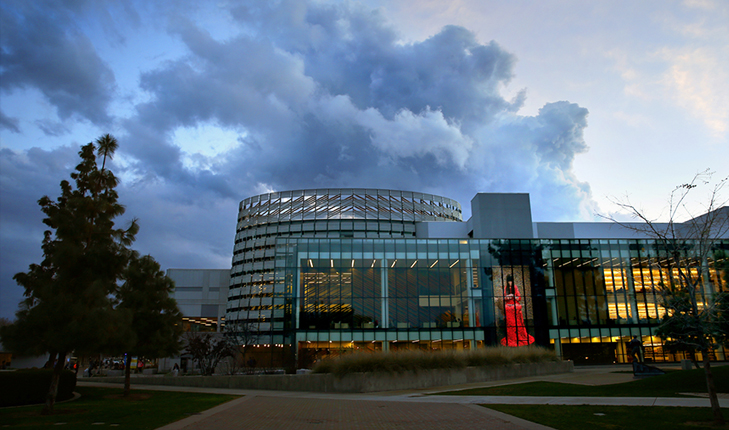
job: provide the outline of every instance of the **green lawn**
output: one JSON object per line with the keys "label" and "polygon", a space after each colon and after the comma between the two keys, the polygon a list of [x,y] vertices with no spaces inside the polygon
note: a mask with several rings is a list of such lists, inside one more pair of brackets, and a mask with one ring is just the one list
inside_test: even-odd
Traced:
{"label": "green lawn", "polygon": [[[579,406],[545,405],[482,405],[482,406],[535,422],[560,430],[583,430],[587,428],[593,430],[614,429],[628,430],[632,429],[645,430],[651,429],[670,430],[690,430],[707,429],[720,430],[729,429],[729,425],[717,427],[711,425],[713,418],[711,408],[656,407],[596,406],[583,405]],[[729,415],[724,413],[725,418]]]}
{"label": "green lawn", "polygon": [[[441,395],[473,395],[496,396],[557,396],[580,397],[683,397],[678,393],[707,393],[706,384],[703,368],[694,370],[670,372],[664,375],[649,377],[624,383],[595,386],[586,386],[573,384],[549,382],[537,382],[470,389],[437,393]],[[729,393],[729,366],[711,367],[718,393]]]}
{"label": "green lawn", "polygon": [[101,428],[118,427],[122,429],[154,429],[208,409],[236,398],[237,396],[213,394],[152,391],[133,389],[131,399],[121,398],[122,389],[89,387],[78,386],[75,391],[81,394],[81,398],[75,401],[56,405],[54,416],[40,416],[41,406],[30,406],[0,409],[0,428],[7,427],[22,429],[53,428],[77,429],[82,428]]}

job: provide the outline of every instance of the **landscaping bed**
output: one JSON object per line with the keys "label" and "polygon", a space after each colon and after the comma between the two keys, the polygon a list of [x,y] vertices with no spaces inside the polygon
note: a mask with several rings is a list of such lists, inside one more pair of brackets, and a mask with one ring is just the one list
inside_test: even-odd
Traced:
{"label": "landscaping bed", "polygon": [[[520,363],[460,368],[409,370],[401,372],[367,372],[338,375],[330,373],[319,374],[285,375],[234,375],[159,377],[137,377],[132,380],[133,385],[187,386],[192,387],[298,391],[356,393],[426,388],[534,376],[572,372],[574,369],[572,361],[552,361],[537,363]],[[123,383],[123,378],[107,377],[103,382]]]}

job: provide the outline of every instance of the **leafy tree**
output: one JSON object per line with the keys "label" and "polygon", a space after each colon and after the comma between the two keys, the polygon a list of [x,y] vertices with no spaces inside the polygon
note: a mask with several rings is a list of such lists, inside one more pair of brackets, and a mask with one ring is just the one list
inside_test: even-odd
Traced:
{"label": "leafy tree", "polygon": [[174,282],[160,270],[160,265],[149,255],[140,257],[134,252],[123,275],[124,282],[119,289],[116,297],[119,302],[117,309],[130,321],[123,333],[122,343],[127,354],[125,374],[124,396],[128,396],[130,391],[130,364],[132,355],[149,358],[155,358],[174,355],[179,352],[182,329],[182,315],[178,308],[175,300],[168,295],[174,290]]}
{"label": "leafy tree", "polygon": [[185,337],[186,346],[185,351],[191,355],[194,362],[196,362],[203,375],[209,376],[213,374],[220,361],[228,357],[235,357],[237,346],[232,343],[229,337],[215,333],[188,332]]}
{"label": "leafy tree", "polygon": [[16,314],[16,322],[0,331],[4,344],[16,352],[32,354],[50,353],[52,364],[55,358],[54,372],[42,414],[49,414],[53,412],[60,374],[69,353],[88,354],[111,350],[118,340],[110,333],[123,333],[130,324],[130,313],[116,310],[118,285],[132,254],[129,248],[139,228],[135,219],[125,228],[116,228],[114,220],[124,213],[124,207],[118,203],[117,179],[110,170],[97,168],[97,157],[111,158],[117,145],[113,137],[106,135],[97,140],[100,150],[92,143],[83,146],[79,153],[81,160],[71,175],[74,185],[64,179],[60,184],[61,194],[55,201],[45,195],[38,202],[45,217],[43,221],[49,228],[44,234],[42,245],[43,257],[40,264],[31,264],[28,271],[16,274],[13,279],[25,289],[25,298]]}
{"label": "leafy tree", "polygon": [[[680,185],[674,189],[669,200],[669,218],[667,223],[660,223],[650,218],[632,204],[625,202],[615,202],[621,207],[628,210],[634,217],[644,222],[641,226],[619,222],[613,218],[608,218],[627,228],[643,233],[655,239],[660,253],[666,257],[667,264],[677,276],[671,277],[659,286],[665,313],[656,333],[676,348],[688,351],[701,353],[708,391],[715,423],[724,424],[712,375],[709,354],[718,341],[726,342],[729,323],[729,293],[722,291],[721,280],[717,286],[712,284],[709,272],[709,261],[714,260],[715,269],[720,270],[716,263],[718,254],[716,247],[717,241],[729,234],[729,207],[724,206],[728,201],[721,198],[721,192],[729,178],[724,178],[714,185],[705,206],[706,214],[696,217],[687,209],[687,200],[690,193],[699,186],[710,184],[712,173],[707,170],[696,175],[691,182]],[[688,215],[689,221],[679,222],[678,217]]]}

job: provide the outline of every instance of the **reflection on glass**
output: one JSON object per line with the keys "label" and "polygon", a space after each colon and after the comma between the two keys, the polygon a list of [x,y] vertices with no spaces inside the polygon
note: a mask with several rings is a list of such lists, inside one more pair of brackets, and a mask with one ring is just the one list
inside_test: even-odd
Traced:
{"label": "reflection on glass", "polygon": [[504,294],[504,310],[506,318],[506,336],[501,340],[501,344],[513,347],[528,345],[534,342],[534,338],[528,334],[524,325],[521,301],[521,295],[518,287],[516,286],[512,275],[507,275],[506,282],[503,292]]}
{"label": "reflection on glass", "polygon": [[495,302],[498,312],[502,314],[505,328],[505,334],[500,344],[514,347],[528,345],[534,342],[534,338],[527,331],[524,314],[526,313],[526,319],[531,321],[532,313],[529,287],[530,279],[528,267],[518,266],[497,266],[492,269],[494,285],[494,290],[498,291]]}

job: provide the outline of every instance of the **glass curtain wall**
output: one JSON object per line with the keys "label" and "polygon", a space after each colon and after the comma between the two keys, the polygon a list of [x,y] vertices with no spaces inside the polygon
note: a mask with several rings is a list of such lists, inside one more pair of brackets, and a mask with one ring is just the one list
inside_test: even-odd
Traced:
{"label": "glass curtain wall", "polygon": [[[669,350],[654,332],[665,312],[660,289],[681,283],[675,263],[652,241],[619,240],[529,240],[513,241],[477,240],[367,239],[280,239],[277,245],[276,291],[285,291],[279,299],[287,322],[282,336],[300,356],[307,355],[313,360],[321,356],[360,350],[475,348],[481,345],[503,345],[516,347],[534,344],[553,347],[561,357],[580,363],[627,363],[630,359],[626,344],[634,336],[641,337],[648,362],[675,361],[690,357],[681,351]],[[681,264],[691,266],[688,275],[700,280],[701,287],[697,293],[700,306],[704,306],[713,294],[727,290],[728,264],[726,253],[729,243],[723,240],[707,262],[699,262],[688,250]],[[726,360],[724,349],[711,351],[711,359]]]}
{"label": "glass curtain wall", "polygon": [[278,259],[277,277],[285,281],[285,289],[293,304],[290,316],[292,336],[296,341],[299,356],[311,361],[324,356],[362,349],[375,350],[416,349],[466,349],[500,341],[503,345],[518,346],[535,343],[535,314],[533,300],[535,278],[532,262],[534,253],[532,241],[506,246],[492,241],[446,240],[359,240],[289,239],[279,241],[279,247],[286,255]]}
{"label": "glass curtain wall", "polygon": [[370,350],[470,348],[483,340],[480,320],[482,301],[479,288],[477,251],[470,248],[467,241],[451,240],[340,240],[293,239],[280,242],[280,248],[287,252],[281,278],[286,280],[286,289],[294,304],[290,317],[300,359],[312,361],[324,356],[362,349]]}
{"label": "glass curtain wall", "polygon": [[[661,289],[682,286],[675,260],[668,256],[665,250],[651,241],[605,240],[554,240],[543,251],[550,290],[547,295],[551,341],[562,356],[580,363],[613,363],[630,362],[629,353],[626,345],[633,336],[639,336],[643,342],[646,360],[650,362],[673,361],[690,358],[686,353],[665,348],[663,340],[655,336],[654,332],[665,312],[662,302]],[[698,283],[697,300],[701,308],[713,294],[726,290],[726,277],[722,278],[720,266],[726,261],[722,249],[728,246],[723,242],[718,244],[717,251],[719,258],[711,258],[703,264],[692,256],[691,242],[687,242],[687,246],[681,258],[681,267],[686,267],[685,274]],[[723,348],[711,352],[713,359],[725,359]]]}

